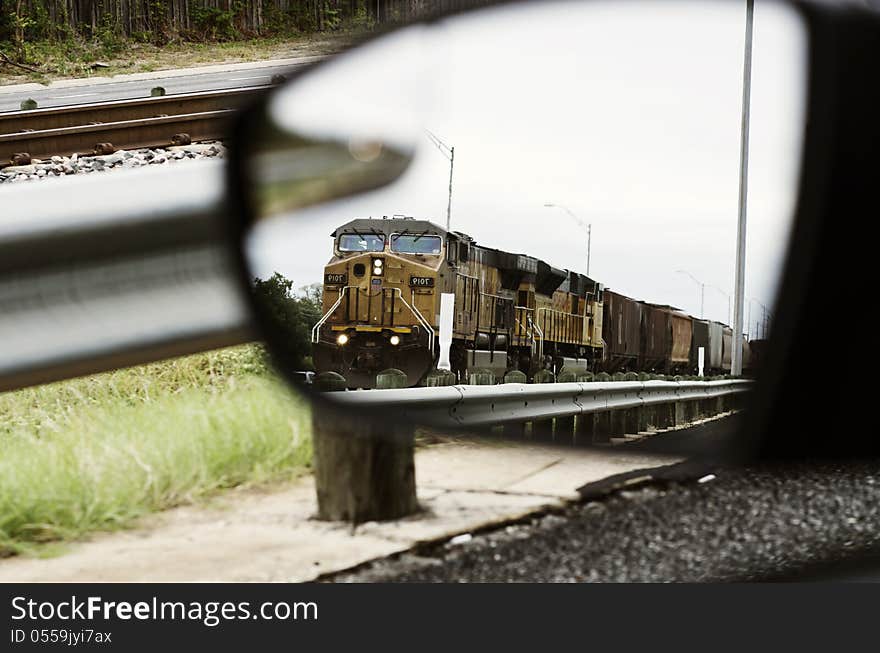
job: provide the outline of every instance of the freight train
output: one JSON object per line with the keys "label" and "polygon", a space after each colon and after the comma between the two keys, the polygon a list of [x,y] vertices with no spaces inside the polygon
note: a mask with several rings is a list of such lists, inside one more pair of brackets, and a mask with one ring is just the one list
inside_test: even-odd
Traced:
{"label": "freight train", "polygon": [[[488,248],[462,232],[448,231],[429,221],[395,217],[354,219],[333,231],[333,255],[323,272],[323,315],[312,331],[314,361],[317,372],[334,371],[344,376],[350,388],[374,388],[377,373],[390,367],[404,371],[411,386],[422,384],[440,357],[441,328],[451,331],[449,362],[453,373],[463,382],[472,368],[491,370],[499,380],[509,370],[523,371],[530,380],[538,370],[635,371],[687,374],[697,370],[697,352],[704,347],[704,372],[713,374],[730,368],[731,328],[692,317],[675,308],[635,300],[609,290],[584,274],[554,267],[535,257]],[[441,325],[442,296],[451,304],[451,319]],[[749,347],[744,345],[744,361],[749,361]]]}

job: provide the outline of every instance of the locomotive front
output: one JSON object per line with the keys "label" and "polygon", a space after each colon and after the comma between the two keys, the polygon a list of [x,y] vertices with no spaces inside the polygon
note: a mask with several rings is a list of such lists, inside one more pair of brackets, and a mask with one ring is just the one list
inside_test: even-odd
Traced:
{"label": "locomotive front", "polygon": [[443,287],[445,259],[445,231],[433,223],[419,220],[395,219],[356,219],[338,228],[333,234],[333,257],[324,269],[323,314],[312,333],[314,362],[318,372],[333,371],[345,377],[349,388],[375,388],[377,373],[390,367],[406,372],[408,385],[415,385],[430,371],[436,358],[436,335],[440,293]]}

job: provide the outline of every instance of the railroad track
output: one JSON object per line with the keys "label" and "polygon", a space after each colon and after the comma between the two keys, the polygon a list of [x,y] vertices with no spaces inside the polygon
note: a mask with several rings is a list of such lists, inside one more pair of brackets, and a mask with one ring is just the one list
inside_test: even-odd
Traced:
{"label": "railroad track", "polygon": [[106,154],[114,150],[187,144],[191,142],[220,139],[225,136],[229,121],[235,110],[251,101],[271,86],[252,87],[160,96],[147,98],[0,113],[0,167],[28,163],[31,158],[44,159],[56,155],[89,154]]}

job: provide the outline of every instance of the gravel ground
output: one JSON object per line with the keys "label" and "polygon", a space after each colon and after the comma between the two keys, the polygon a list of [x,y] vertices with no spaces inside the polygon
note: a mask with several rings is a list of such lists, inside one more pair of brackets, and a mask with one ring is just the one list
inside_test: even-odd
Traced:
{"label": "gravel ground", "polygon": [[757,580],[850,554],[862,553],[880,545],[880,460],[871,462],[806,464],[717,470],[714,479],[703,482],[659,483],[620,492],[524,523],[470,538],[466,536],[419,552],[372,563],[368,567],[327,579],[336,582],[625,582]]}
{"label": "gravel ground", "polygon": [[130,150],[118,150],[110,154],[95,156],[54,156],[47,160],[34,159],[30,164],[0,168],[0,185],[5,184],[53,178],[77,174],[88,174],[117,169],[135,168],[150,165],[173,165],[183,161],[200,158],[224,157],[226,149],[222,142],[207,142],[164,148],[149,148]]}

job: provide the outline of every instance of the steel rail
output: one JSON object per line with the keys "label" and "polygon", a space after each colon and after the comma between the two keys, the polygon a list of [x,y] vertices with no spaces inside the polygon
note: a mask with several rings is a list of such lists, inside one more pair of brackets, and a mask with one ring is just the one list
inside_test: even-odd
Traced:
{"label": "steel rail", "polygon": [[220,139],[225,135],[228,121],[233,112],[271,87],[259,86],[237,89],[183,94],[14,112],[0,113],[0,166],[9,165],[14,154],[27,152],[32,158],[47,158],[55,155],[92,154],[98,142],[110,142],[117,149],[168,146],[175,134],[186,133],[192,141]]}
{"label": "steel rail", "polygon": [[234,110],[219,110],[199,113],[149,118],[111,123],[103,123],[0,135],[0,160],[8,162],[16,152],[27,152],[32,157],[41,159],[60,154],[93,154],[98,143],[107,142],[113,144],[115,149],[132,149],[150,147],[163,147],[173,145],[175,134],[186,133],[192,142],[222,139],[227,132],[227,126],[233,114]]}
{"label": "steel rail", "polygon": [[333,400],[351,408],[383,409],[393,413],[396,419],[411,420],[444,428],[484,427],[516,422],[538,421],[613,410],[621,410],[677,402],[706,400],[745,392],[753,386],[750,380],[737,379],[733,380],[703,381],[592,382],[543,384],[505,384],[494,386],[471,386],[467,385],[425,388],[355,391],[331,395]]}

